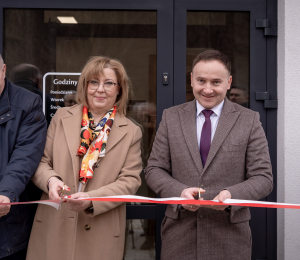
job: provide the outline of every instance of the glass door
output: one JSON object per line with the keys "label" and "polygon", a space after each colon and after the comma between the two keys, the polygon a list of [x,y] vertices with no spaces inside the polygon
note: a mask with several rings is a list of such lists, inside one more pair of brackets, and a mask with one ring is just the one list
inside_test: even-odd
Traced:
{"label": "glass door", "polygon": [[[129,75],[132,85],[130,90],[127,116],[141,128],[143,133],[142,156],[144,168],[151,151],[152,143],[164,109],[193,99],[189,80],[192,60],[199,52],[209,49],[217,49],[225,53],[232,60],[233,88],[226,96],[231,100],[260,113],[262,125],[267,132],[267,137],[272,147],[276,142],[275,127],[268,127],[271,116],[276,119],[276,112],[266,111],[262,102],[255,99],[256,92],[267,92],[267,84],[274,83],[270,70],[267,71],[267,51],[268,41],[262,30],[255,27],[256,20],[265,18],[268,13],[266,0],[112,0],[108,1],[90,0],[83,1],[9,0],[0,0],[0,50],[7,65],[7,78],[12,81],[44,97],[45,111],[48,123],[59,107],[74,105],[78,76],[89,56],[104,55],[119,59],[124,65]],[[150,205],[127,204],[126,241],[124,259],[160,259],[160,225],[165,213],[165,205]],[[252,216],[251,223],[253,239],[253,259],[276,259],[276,211],[261,209],[251,209]],[[143,173],[141,173],[143,181],[137,195],[152,197],[157,196],[146,185]],[[273,193],[263,200],[277,200]],[[276,166],[276,156],[273,161]]]}
{"label": "glass door", "polygon": [[[3,44],[3,57],[7,66],[7,78],[15,84],[34,92],[42,97],[44,101],[44,110],[49,124],[58,108],[75,105],[76,87],[80,73],[87,60],[92,56],[101,55],[119,59],[124,66],[131,80],[127,113],[127,117],[141,128],[143,135],[141,147],[143,167],[145,167],[150,154],[156,131],[163,109],[173,106],[173,87],[172,83],[173,61],[173,1],[139,1],[133,0],[111,1],[104,3],[97,1],[86,1],[79,4],[63,1],[51,4],[46,1],[25,1],[27,2],[13,1],[0,3],[0,9],[3,14],[3,35],[1,35]],[[127,215],[126,238],[124,259],[158,259],[160,254],[160,220],[162,212],[158,210],[156,205],[140,205],[136,203],[127,203]],[[144,173],[141,172],[142,184],[136,195],[150,197],[157,196],[145,183]],[[162,84],[163,73],[168,73],[169,80],[168,84]]]}
{"label": "glass door", "polygon": [[[256,92],[266,92],[267,88],[267,40],[262,31],[256,28],[256,20],[263,19],[266,15],[266,1],[256,0],[245,0],[241,1],[233,0],[223,1],[215,0],[209,1],[175,0],[174,49],[174,104],[177,105],[194,99],[191,86],[190,75],[193,59],[199,53],[205,50],[214,49],[219,50],[225,54],[232,62],[232,72],[233,80],[231,90],[228,91],[227,96],[230,100],[260,113],[260,119],[265,130],[267,130],[267,111],[264,107],[262,102],[256,100]],[[276,234],[276,222],[271,222],[272,218],[269,210],[253,208],[251,210],[252,217],[250,223],[252,234],[252,259],[276,259],[276,250],[269,250],[271,246],[276,248],[276,243],[273,239]],[[262,200],[267,200],[270,198],[265,198]]]}

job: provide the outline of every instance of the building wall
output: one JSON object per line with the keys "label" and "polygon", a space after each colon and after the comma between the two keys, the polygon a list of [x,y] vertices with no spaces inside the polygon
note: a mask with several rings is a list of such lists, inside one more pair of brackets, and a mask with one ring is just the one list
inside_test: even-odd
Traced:
{"label": "building wall", "polygon": [[[300,38],[299,34],[300,30],[300,0],[278,0],[278,138],[278,148],[277,152],[278,158],[278,186],[277,190],[278,194],[278,202],[296,203],[300,203],[300,109],[299,105],[300,91]],[[296,210],[286,209],[288,210],[278,209],[278,260],[299,259],[300,242],[300,210]]]}

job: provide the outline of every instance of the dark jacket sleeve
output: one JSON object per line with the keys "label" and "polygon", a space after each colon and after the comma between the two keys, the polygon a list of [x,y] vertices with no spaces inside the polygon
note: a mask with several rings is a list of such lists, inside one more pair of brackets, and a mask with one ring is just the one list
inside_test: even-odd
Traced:
{"label": "dark jacket sleeve", "polygon": [[2,180],[0,182],[0,194],[8,197],[13,202],[19,200],[19,196],[24,190],[31,177],[34,173],[41,159],[45,144],[47,128],[47,124],[42,109],[42,102],[40,97],[36,96],[36,98],[32,100],[30,105],[28,105],[19,125],[18,133],[13,151],[10,157],[10,160],[4,172]]}

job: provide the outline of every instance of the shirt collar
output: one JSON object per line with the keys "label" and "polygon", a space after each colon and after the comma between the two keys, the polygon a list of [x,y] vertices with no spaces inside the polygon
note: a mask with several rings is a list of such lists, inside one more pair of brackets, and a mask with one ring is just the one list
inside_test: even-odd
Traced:
{"label": "shirt collar", "polygon": [[[221,114],[223,107],[224,103],[224,99],[221,103],[211,109],[209,110],[211,110],[219,117]],[[202,110],[206,109],[196,100],[196,102],[197,114],[195,115],[199,116],[202,111]]]}

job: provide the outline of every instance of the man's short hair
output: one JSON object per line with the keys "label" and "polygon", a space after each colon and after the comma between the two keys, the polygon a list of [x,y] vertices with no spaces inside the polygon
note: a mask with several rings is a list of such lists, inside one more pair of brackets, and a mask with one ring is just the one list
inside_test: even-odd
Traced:
{"label": "man's short hair", "polygon": [[192,71],[198,62],[199,63],[201,61],[218,61],[223,64],[228,71],[230,76],[231,74],[231,63],[228,58],[224,54],[217,50],[207,50],[197,55],[193,62],[192,67]]}

